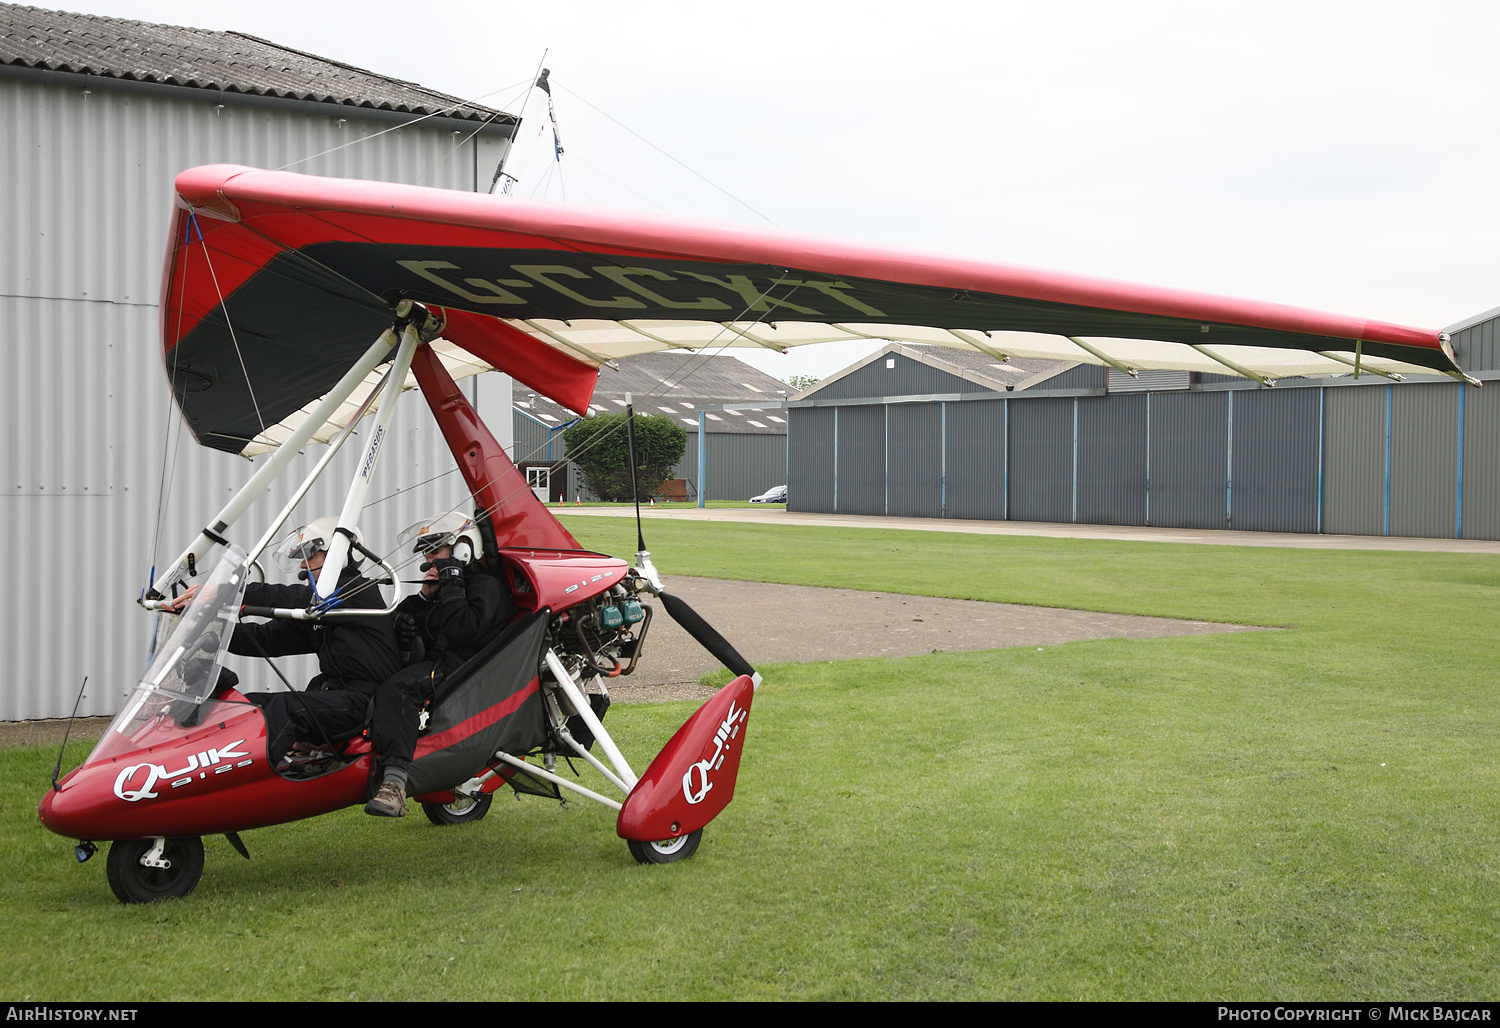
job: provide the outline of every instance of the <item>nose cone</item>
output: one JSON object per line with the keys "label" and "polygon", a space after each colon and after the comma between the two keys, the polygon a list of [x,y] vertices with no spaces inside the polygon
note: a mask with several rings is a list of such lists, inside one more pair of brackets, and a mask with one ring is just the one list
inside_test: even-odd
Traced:
{"label": "nose cone", "polygon": [[93,839],[109,837],[102,830],[105,801],[111,797],[107,791],[101,795],[98,787],[90,788],[92,775],[83,774],[88,768],[79,768],[70,773],[44,795],[38,807],[39,818],[44,827],[62,836],[78,839]]}
{"label": "nose cone", "polygon": [[55,790],[49,790],[40,803],[38,809],[39,820],[45,825],[49,825],[53,818],[53,805],[54,799],[57,794]]}

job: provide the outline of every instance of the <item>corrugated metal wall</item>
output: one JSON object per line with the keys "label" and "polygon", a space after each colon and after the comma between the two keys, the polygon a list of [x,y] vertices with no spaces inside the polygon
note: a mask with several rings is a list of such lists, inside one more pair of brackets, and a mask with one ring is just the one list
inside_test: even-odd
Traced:
{"label": "corrugated metal wall", "polygon": [[1493,382],[1486,388],[1459,387],[1463,409],[1464,459],[1462,482],[1462,537],[1484,539],[1500,539],[1500,391]]}
{"label": "corrugated metal wall", "polygon": [[[945,458],[945,515],[954,518],[986,520],[1003,520],[1007,515],[1006,505],[1007,449],[1006,418],[1007,400],[996,399],[942,404],[946,411]],[[794,453],[799,440],[794,435],[792,448]]]}
{"label": "corrugated metal wall", "polygon": [[1032,388],[1046,391],[1096,389],[1106,389],[1108,381],[1108,368],[1098,365],[1080,363],[1040,383]]}
{"label": "corrugated metal wall", "polygon": [[565,459],[566,448],[561,432],[513,408],[512,413],[512,429],[513,441],[509,451],[514,462]]}
{"label": "corrugated metal wall", "polygon": [[1111,368],[1107,372],[1107,388],[1110,393],[1125,393],[1154,391],[1187,390],[1190,385],[1191,374],[1186,371],[1156,370],[1139,370],[1135,377]]}
{"label": "corrugated metal wall", "polygon": [[863,514],[886,514],[886,407],[882,405],[839,407],[837,429],[838,457],[836,487],[836,513]]}
{"label": "corrugated metal wall", "polygon": [[[1328,385],[1065,396],[1010,394],[1008,398],[792,408],[793,510],[1001,520],[1090,523],[1262,531],[1500,539],[1500,391],[1450,383],[1356,383],[1344,378]],[[837,467],[837,494],[828,483]]]}
{"label": "corrugated metal wall", "polygon": [[1150,522],[1154,526],[1192,528],[1225,528],[1228,463],[1228,392],[1170,392],[1151,395]]}
{"label": "corrugated metal wall", "polygon": [[1237,390],[1230,394],[1233,400],[1232,454],[1229,527],[1237,530],[1310,533],[1318,531],[1318,497],[1320,389],[1292,389],[1278,393],[1273,390]]}
{"label": "corrugated metal wall", "polygon": [[1009,515],[1011,520],[1069,522],[1073,520],[1073,436],[1074,400],[1070,398],[1038,398],[1011,404],[1009,418]]}
{"label": "corrugated metal wall", "polygon": [[886,407],[888,422],[888,482],[887,513],[893,516],[922,517],[943,517],[943,403],[920,404],[893,404]]}
{"label": "corrugated metal wall", "polygon": [[[187,167],[219,161],[274,168],[390,127],[389,120],[359,118],[357,108],[332,108],[329,116],[230,104],[215,110],[216,91],[195,99],[109,91],[102,79],[90,92],[0,77],[0,316],[9,327],[3,346],[8,371],[0,385],[0,475],[4,523],[12,543],[0,557],[0,578],[15,585],[0,600],[0,620],[5,626],[0,719],[67,716],[83,675],[91,676],[81,714],[111,714],[141,669],[153,617],[133,606],[155,559],[170,560],[252,472],[246,461],[194,445],[171,404],[162,369],[156,307],[174,175]],[[419,487],[417,483],[454,468],[419,395],[408,393],[398,407],[392,443],[384,449],[364,530],[372,549],[387,549],[400,528],[432,512],[460,503],[464,492],[456,473]],[[486,181],[499,153],[486,138],[462,147],[451,131],[423,124],[296,165],[303,172],[473,189],[477,146]],[[229,533],[242,545],[252,542],[318,454],[309,450]],[[464,386],[498,437],[510,441],[510,380],[491,374]],[[355,443],[299,508],[299,521],[339,508],[358,447]],[[239,669],[253,687],[270,685],[270,670],[243,662]],[[157,515],[163,466],[170,469],[170,496]],[[288,675],[309,676],[311,660],[286,661]]]}
{"label": "corrugated metal wall", "polygon": [[1328,389],[1325,393],[1323,531],[1332,534],[1381,535],[1385,530],[1386,520],[1387,410],[1390,387],[1377,387]]}
{"label": "corrugated metal wall", "polygon": [[[787,481],[787,436],[783,434],[721,433],[709,432],[706,459],[706,500],[747,500]],[[698,487],[698,433],[690,428],[688,432],[687,449],[673,474],[692,483],[689,498],[696,498]]]}
{"label": "corrugated metal wall", "polygon": [[1392,403],[1390,517],[1389,534],[1398,536],[1447,538],[1455,535],[1459,421],[1459,386],[1415,384],[1389,390]]}
{"label": "corrugated metal wall", "polygon": [[[745,500],[786,482],[787,438],[786,434],[732,433],[709,432],[707,500]],[[513,460],[564,460],[567,453],[561,432],[552,432],[550,457],[547,444],[549,433],[546,427],[517,409],[513,414]],[[695,428],[689,428],[685,453],[669,476],[690,482],[689,499],[696,499],[699,486],[698,453],[698,434]],[[587,493],[582,484],[582,476],[570,465],[570,482],[577,482],[577,488],[570,487],[569,497]]]}
{"label": "corrugated metal wall", "polygon": [[1470,373],[1500,369],[1500,318],[1492,318],[1453,333],[1451,341],[1459,364]]}
{"label": "corrugated metal wall", "polygon": [[1111,397],[1083,397],[1078,399],[1077,521],[1081,523],[1119,525],[1144,525],[1146,517],[1146,396],[1141,394]]}
{"label": "corrugated metal wall", "polygon": [[807,512],[835,512],[835,476],[838,464],[835,443],[835,432],[838,407],[807,407],[788,410],[788,423],[790,438],[788,477],[788,510]]}

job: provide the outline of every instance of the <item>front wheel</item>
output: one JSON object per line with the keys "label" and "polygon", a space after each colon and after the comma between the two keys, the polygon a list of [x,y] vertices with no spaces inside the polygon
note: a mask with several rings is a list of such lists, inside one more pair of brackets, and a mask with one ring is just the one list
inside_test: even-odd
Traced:
{"label": "front wheel", "polygon": [[446,804],[423,803],[422,807],[425,814],[434,825],[444,826],[470,823],[483,819],[492,803],[493,795],[489,793],[481,793],[476,796],[457,796],[454,802]]}
{"label": "front wheel", "polygon": [[204,865],[204,850],[200,837],[180,837],[165,840],[159,860],[164,866],[146,865],[141,862],[154,847],[155,839],[123,840],[112,843],[106,862],[108,884],[116,898],[123,903],[141,904],[166,899],[183,897],[191,893],[200,880]]}
{"label": "front wheel", "polygon": [[695,853],[701,841],[702,828],[685,835],[666,840],[653,842],[639,842],[632,840],[627,840],[630,851],[638,863],[647,864],[662,864],[686,859]]}

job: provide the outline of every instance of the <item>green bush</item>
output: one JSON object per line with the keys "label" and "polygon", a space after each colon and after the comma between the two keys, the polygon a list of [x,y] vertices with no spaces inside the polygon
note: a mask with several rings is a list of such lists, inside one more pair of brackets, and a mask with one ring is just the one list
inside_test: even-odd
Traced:
{"label": "green bush", "polygon": [[[579,467],[590,490],[604,501],[630,501],[630,476],[625,413],[611,413],[581,421],[563,432],[568,459]],[[686,451],[687,430],[667,417],[637,413],[634,425],[638,498],[644,500],[655,494]]]}

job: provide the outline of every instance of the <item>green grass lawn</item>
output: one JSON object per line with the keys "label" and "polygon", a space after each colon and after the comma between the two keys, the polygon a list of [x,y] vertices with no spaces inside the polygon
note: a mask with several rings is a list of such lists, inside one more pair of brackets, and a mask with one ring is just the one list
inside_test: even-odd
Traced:
{"label": "green grass lawn", "polygon": [[[203,883],[189,899],[146,907],[120,907],[105,886],[102,855],[83,867],[34,817],[55,753],[27,748],[0,753],[0,852],[6,860],[0,992],[8,999],[983,998],[1488,998],[1497,994],[1500,921],[1500,758],[1494,678],[1500,559],[1467,555],[1290,550],[753,525],[649,522],[646,536],[663,574],[733,577],[1285,626],[1288,630],[771,667],[753,708],[738,794],[690,861],[665,867],[635,866],[603,809],[501,797],[481,824],[433,829],[418,812],[392,823],[351,811],[245,834],[251,862],[211,838]],[[612,711],[610,725],[628,754],[644,763],[692,709],[674,704]],[[578,517],[567,524],[584,544],[624,555],[634,548],[634,520]]]}

